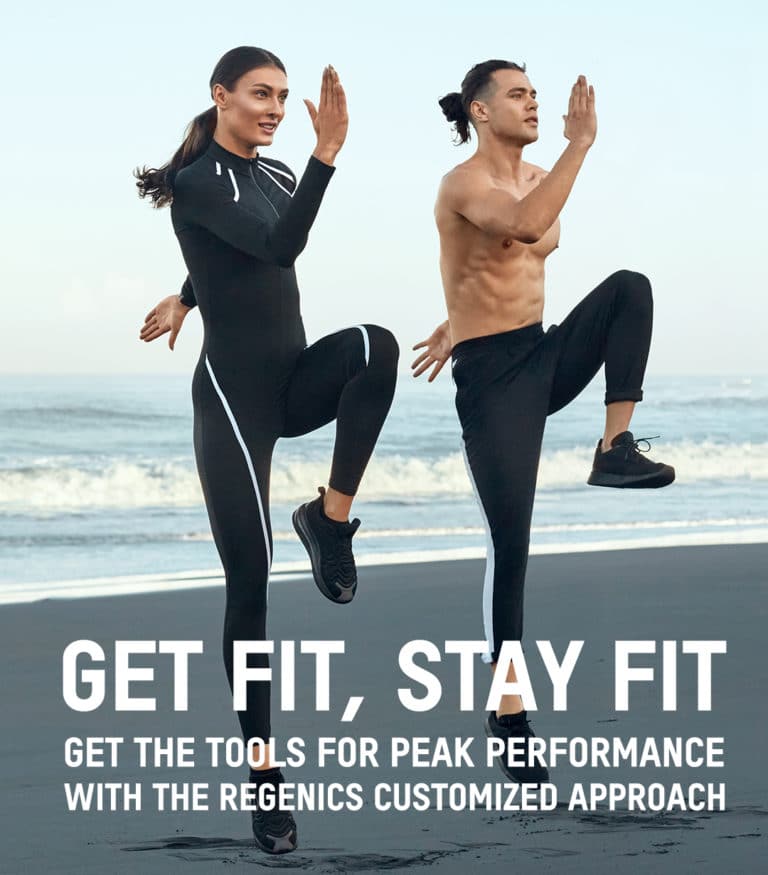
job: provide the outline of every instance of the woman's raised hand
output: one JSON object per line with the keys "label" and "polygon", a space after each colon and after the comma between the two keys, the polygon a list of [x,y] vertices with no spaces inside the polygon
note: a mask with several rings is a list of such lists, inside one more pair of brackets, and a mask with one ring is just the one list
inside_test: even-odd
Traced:
{"label": "woman's raised hand", "polygon": [[310,100],[304,99],[317,137],[317,145],[312,155],[328,165],[333,163],[345,140],[348,128],[348,118],[346,97],[337,72],[329,65],[323,71],[319,103],[317,107]]}

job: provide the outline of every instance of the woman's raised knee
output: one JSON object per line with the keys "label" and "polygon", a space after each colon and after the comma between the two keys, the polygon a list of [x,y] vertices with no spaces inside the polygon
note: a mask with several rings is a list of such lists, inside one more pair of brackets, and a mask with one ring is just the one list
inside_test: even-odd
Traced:
{"label": "woman's raised knee", "polygon": [[379,325],[367,324],[365,325],[370,341],[370,364],[389,369],[396,370],[399,357],[399,346],[393,332]]}

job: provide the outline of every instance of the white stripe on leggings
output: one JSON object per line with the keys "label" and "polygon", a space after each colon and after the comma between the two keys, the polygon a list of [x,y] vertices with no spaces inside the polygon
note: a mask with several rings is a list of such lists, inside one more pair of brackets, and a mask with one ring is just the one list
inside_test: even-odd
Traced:
{"label": "white stripe on leggings", "polygon": [[365,365],[368,366],[369,361],[370,345],[369,336],[365,326],[361,325],[357,325],[353,327],[358,328],[361,332],[363,336]]}
{"label": "white stripe on leggings", "polygon": [[482,656],[483,662],[491,663],[495,646],[493,632],[493,598],[495,563],[495,550],[490,527],[471,469],[464,444],[462,440],[462,452],[467,472],[476,498],[479,506],[486,531],[487,544],[486,567],[483,589],[483,620],[487,643],[489,649],[487,653]]}
{"label": "white stripe on leggings", "polygon": [[269,543],[269,539],[264,510],[254,469],[251,458],[232,411],[228,402],[215,377],[211,364],[206,356],[205,363],[214,387],[221,401],[237,440],[242,450],[249,472],[256,497],[263,531],[267,564],[267,576],[270,572],[272,558]]}

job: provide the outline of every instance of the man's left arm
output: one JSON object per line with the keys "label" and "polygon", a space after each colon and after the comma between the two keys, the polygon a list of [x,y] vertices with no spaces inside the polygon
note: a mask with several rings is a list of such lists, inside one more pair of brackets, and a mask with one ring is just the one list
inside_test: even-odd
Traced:
{"label": "man's left arm", "polygon": [[428,378],[428,382],[432,382],[436,377],[451,354],[452,346],[450,324],[447,320],[438,326],[428,338],[414,345],[412,350],[425,349],[411,365],[414,377],[418,377],[430,367],[434,365],[433,369]]}

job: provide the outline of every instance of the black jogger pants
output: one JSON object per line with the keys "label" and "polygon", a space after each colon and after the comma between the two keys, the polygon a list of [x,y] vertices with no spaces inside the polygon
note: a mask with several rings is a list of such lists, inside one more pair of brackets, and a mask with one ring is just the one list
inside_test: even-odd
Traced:
{"label": "black jogger pants", "polygon": [[579,303],[561,324],[544,331],[541,323],[457,343],[453,350],[453,377],[456,387],[456,406],[461,424],[467,468],[480,505],[489,538],[483,598],[483,620],[488,646],[487,661],[495,662],[503,640],[521,640],[523,629],[523,592],[528,555],[532,510],[542,439],[547,416],[563,408],[585,388],[604,362],[606,382],[605,404],[623,400],[640,401],[651,336],[653,304],[650,283],[644,275],[624,270],[612,274]]}

